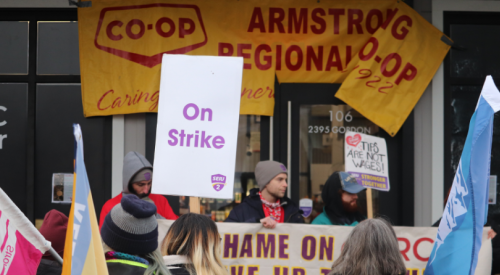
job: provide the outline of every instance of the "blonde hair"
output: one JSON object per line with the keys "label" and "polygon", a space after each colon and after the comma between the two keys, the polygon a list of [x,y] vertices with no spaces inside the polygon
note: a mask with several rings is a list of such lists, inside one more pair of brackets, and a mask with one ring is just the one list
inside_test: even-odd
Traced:
{"label": "blonde hair", "polygon": [[192,275],[229,275],[222,263],[220,257],[220,236],[216,225],[211,219],[203,215],[190,213],[183,215],[172,224],[161,246],[161,252],[163,256],[174,255],[181,255],[186,256],[192,264],[186,265],[188,272]]}
{"label": "blonde hair", "polygon": [[332,270],[328,275],[387,275],[406,274],[406,268],[400,251],[396,235],[391,225],[383,219],[378,218],[363,221],[354,228],[349,235],[342,251],[338,259],[333,263]]}

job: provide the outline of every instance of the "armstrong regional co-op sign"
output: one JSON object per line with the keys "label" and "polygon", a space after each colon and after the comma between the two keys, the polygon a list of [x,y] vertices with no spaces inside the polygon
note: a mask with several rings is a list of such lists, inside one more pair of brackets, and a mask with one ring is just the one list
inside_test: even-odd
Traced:
{"label": "armstrong regional co-op sign", "polygon": [[450,47],[451,41],[404,3],[396,0],[342,1],[288,1],[283,0],[263,1],[201,1],[197,0],[179,1],[163,0],[159,1],[129,0],[119,1],[103,0],[93,2],[91,7],[79,8],[80,56],[84,111],[86,116],[94,116],[157,111],[162,53],[179,54],[225,56],[240,56],[244,58],[244,71],[241,92],[240,114],[273,115],[275,74],[280,82],[329,83],[344,83],[336,96],[344,101],[392,135],[396,133],[424,91]]}

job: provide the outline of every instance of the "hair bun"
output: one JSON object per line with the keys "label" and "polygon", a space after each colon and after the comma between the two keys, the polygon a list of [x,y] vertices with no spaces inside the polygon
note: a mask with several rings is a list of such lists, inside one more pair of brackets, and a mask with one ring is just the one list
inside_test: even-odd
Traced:
{"label": "hair bun", "polygon": [[123,210],[130,214],[136,218],[147,218],[153,216],[157,212],[157,208],[154,204],[140,199],[135,195],[124,195],[122,198],[121,203]]}

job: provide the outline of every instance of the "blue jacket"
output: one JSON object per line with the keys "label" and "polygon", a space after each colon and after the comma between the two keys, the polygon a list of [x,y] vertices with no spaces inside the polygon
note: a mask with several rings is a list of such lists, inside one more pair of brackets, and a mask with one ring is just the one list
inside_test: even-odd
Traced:
{"label": "blue jacket", "polygon": [[[250,196],[246,197],[241,204],[233,209],[228,217],[224,222],[233,222],[256,223],[260,222],[261,219],[266,217],[265,216],[259,194],[259,188],[255,188],[250,191]],[[285,223],[303,223],[304,221],[302,215],[303,212],[288,198],[285,197],[280,200],[285,213],[284,220]]]}

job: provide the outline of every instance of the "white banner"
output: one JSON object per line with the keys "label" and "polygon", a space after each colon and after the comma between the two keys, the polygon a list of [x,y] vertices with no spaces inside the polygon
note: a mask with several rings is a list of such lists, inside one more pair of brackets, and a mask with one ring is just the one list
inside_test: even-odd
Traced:
{"label": "white banner", "polygon": [[240,95],[243,65],[243,58],[237,57],[189,56],[181,55],[164,55],[162,65],[155,156],[152,192],[159,194],[182,195],[189,196],[233,199],[233,189],[240,101]]}
{"label": "white banner", "polygon": [[[339,256],[343,245],[353,227],[341,226],[314,225],[296,224],[278,224],[275,229],[264,229],[261,224],[229,223],[217,223],[218,229],[222,239],[222,255],[223,263],[232,275],[327,275],[333,263]],[[396,227],[394,229],[398,238],[400,249],[409,275],[422,275],[433,246],[437,231],[437,227]],[[483,235],[483,242],[479,256],[479,261],[475,275],[491,275],[492,252],[491,240],[487,239],[487,232],[490,228],[484,228]],[[172,221],[168,220],[159,220],[159,244],[161,244]]]}
{"label": "white banner", "polygon": [[345,171],[348,172],[357,179],[358,183],[366,187],[382,191],[389,191],[390,189],[388,169],[388,157],[385,139],[360,133],[352,132],[347,132],[345,135]]}

